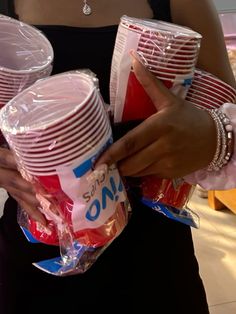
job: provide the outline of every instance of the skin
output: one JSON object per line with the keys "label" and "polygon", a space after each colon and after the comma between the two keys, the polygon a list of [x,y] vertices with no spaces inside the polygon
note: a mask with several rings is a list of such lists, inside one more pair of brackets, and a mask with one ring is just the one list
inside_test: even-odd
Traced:
{"label": "skin", "polygon": [[[214,123],[206,112],[195,109],[186,102],[170,94],[149,72],[144,69],[137,59],[133,57],[133,67],[139,81],[144,87],[158,109],[158,113],[156,113],[111,146],[99,160],[97,164],[117,162],[122,175],[127,176],[140,176],[150,174],[155,174],[167,178],[180,177],[193,171],[207,166],[212,159],[216,148],[216,133]],[[82,1],[71,0],[69,5],[67,0],[15,0],[16,11],[22,21],[32,24],[53,24],[83,27],[94,27],[110,25],[119,23],[120,16],[124,14],[135,17],[152,18],[152,12],[146,0],[114,0],[110,1],[104,0],[97,1],[93,0],[88,1],[94,11],[90,17],[82,15]],[[235,81],[230,66],[224,42],[222,31],[216,10],[210,0],[170,0],[173,23],[189,27],[198,32],[203,36],[197,67],[211,72],[230,85],[236,87]],[[37,208],[39,204],[36,199],[34,191],[31,185],[21,178],[17,171],[12,152],[0,148],[0,186],[6,189],[33,218],[45,224],[45,219]]]}
{"label": "skin", "polygon": [[[133,67],[135,75],[150,97],[158,112],[147,119],[139,126],[130,131],[123,137],[112,145],[101,157],[97,163],[97,166],[104,163],[110,165],[117,162],[121,174],[125,176],[133,176],[137,177],[154,174],[164,178],[176,178],[181,177],[198,169],[202,168],[210,163],[216,149],[216,133],[213,120],[207,113],[194,107],[187,102],[175,96],[142,65],[134,55],[133,60]],[[201,159],[199,156],[199,150],[201,153]]]}

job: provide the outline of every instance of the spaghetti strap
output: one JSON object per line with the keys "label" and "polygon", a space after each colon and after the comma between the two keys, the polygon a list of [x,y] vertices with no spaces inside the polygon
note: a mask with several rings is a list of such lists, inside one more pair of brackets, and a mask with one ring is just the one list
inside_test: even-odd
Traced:
{"label": "spaghetti strap", "polygon": [[149,3],[153,11],[153,18],[156,19],[170,22],[172,21],[171,14],[170,4],[170,0],[148,0]]}

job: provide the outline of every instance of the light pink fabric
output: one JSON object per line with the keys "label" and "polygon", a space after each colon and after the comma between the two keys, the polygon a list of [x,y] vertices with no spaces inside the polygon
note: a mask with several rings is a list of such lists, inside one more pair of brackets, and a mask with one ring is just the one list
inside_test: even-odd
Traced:
{"label": "light pink fabric", "polygon": [[207,171],[204,169],[199,170],[184,177],[187,182],[194,184],[198,184],[205,189],[210,190],[223,190],[236,188],[236,104],[226,103],[219,108],[228,116],[231,121],[234,131],[234,152],[230,162],[219,171],[215,171],[211,172]]}

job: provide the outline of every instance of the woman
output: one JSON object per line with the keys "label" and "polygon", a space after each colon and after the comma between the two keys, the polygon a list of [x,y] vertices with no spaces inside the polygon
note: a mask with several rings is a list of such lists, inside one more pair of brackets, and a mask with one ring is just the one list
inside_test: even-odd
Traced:
{"label": "woman", "polygon": [[[68,312],[78,313],[85,309],[88,313],[95,311],[105,313],[125,311],[136,312],[142,310],[148,313],[209,313],[205,293],[199,274],[189,227],[175,222],[163,217],[152,210],[138,203],[134,205],[132,218],[124,231],[100,257],[89,271],[82,275],[62,278],[53,277],[34,268],[31,263],[58,255],[58,249],[41,244],[29,244],[19,229],[16,219],[17,202],[34,218],[43,222],[44,218],[36,209],[38,205],[30,185],[23,181],[17,172],[13,157],[8,151],[1,149],[0,183],[12,196],[6,202],[0,228],[1,313],[31,313]],[[106,1],[88,1],[92,11],[92,15],[85,15],[82,9],[85,1],[71,0],[70,2],[63,0],[15,0],[15,12],[22,21],[35,25],[44,32],[53,45],[55,53],[54,73],[80,68],[88,68],[97,74],[100,84],[100,89],[105,101],[109,104],[109,78],[111,61],[117,28],[120,17],[124,14],[135,17],[161,19],[190,27],[203,35],[198,67],[213,73],[226,82],[233,85],[234,81],[227,57],[221,28],[213,4],[208,0],[174,0],[170,1],[164,0],[148,1],[142,0]],[[209,150],[200,157],[188,158],[188,165],[184,160],[178,175],[184,175],[207,165],[213,157],[216,144],[214,124],[205,112],[201,112],[198,116],[202,122],[202,134],[196,137],[196,129],[189,135],[181,139],[186,149],[190,150],[194,156],[193,142],[196,148],[210,143]],[[187,116],[182,111],[179,116],[180,128],[192,117],[191,110]],[[163,160],[162,169],[166,168]],[[175,176],[174,172],[168,176]]]}

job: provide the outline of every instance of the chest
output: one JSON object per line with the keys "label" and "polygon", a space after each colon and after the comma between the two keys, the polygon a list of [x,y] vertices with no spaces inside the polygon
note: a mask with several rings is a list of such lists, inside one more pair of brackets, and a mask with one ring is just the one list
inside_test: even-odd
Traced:
{"label": "chest", "polygon": [[20,20],[31,24],[64,25],[82,27],[97,27],[118,24],[121,16],[125,14],[126,15],[135,17],[152,18],[153,14],[152,10],[149,5],[148,0],[98,0],[87,0],[88,5],[91,6],[92,14],[88,16],[84,15],[83,12],[84,0],[52,0],[48,1],[42,0],[15,0],[15,8]]}

